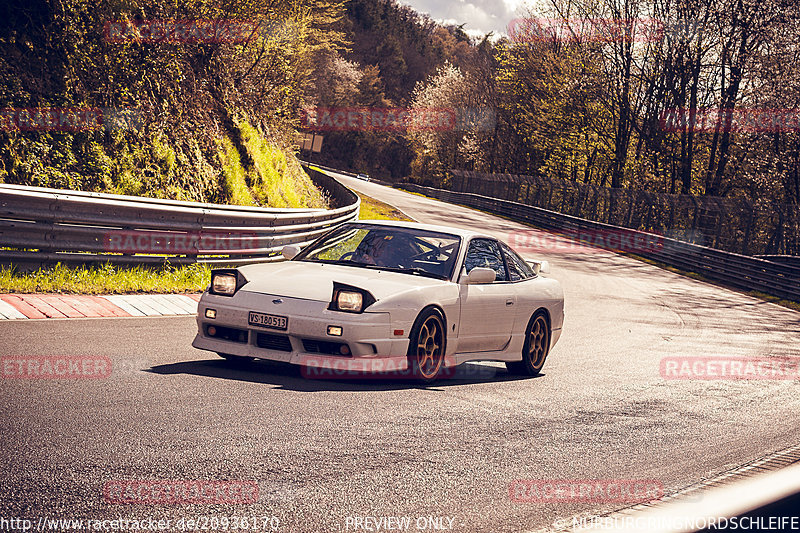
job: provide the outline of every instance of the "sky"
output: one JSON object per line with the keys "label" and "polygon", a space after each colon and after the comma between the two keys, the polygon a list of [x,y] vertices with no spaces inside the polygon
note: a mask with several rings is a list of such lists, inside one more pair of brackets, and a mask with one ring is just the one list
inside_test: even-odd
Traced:
{"label": "sky", "polygon": [[399,2],[410,6],[420,13],[427,13],[433,20],[446,24],[465,24],[464,29],[470,36],[478,36],[492,31],[496,34],[505,33],[509,23],[514,19],[522,16],[525,0],[401,0]]}

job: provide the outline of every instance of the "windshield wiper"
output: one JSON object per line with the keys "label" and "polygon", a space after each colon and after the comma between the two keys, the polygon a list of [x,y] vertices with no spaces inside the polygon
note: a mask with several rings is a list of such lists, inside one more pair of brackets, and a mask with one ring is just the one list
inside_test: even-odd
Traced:
{"label": "windshield wiper", "polygon": [[350,259],[340,259],[338,260],[328,261],[327,263],[339,265],[362,266],[369,266],[369,264],[357,261]]}
{"label": "windshield wiper", "polygon": [[366,268],[390,271],[395,272],[413,274],[419,275],[436,279],[444,280],[449,279],[445,276],[433,273],[418,267],[405,268],[401,267],[392,267],[376,265],[364,264]]}
{"label": "windshield wiper", "polygon": [[302,259],[302,261],[312,262],[322,264],[346,265],[353,266],[368,266],[368,264],[356,261],[349,259],[329,260],[323,259]]}

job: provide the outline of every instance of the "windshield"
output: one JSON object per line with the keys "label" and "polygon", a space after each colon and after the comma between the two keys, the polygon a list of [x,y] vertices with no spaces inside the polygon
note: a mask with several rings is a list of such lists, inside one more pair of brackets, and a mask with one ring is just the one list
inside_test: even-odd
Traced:
{"label": "windshield", "polygon": [[442,279],[450,279],[457,258],[460,241],[458,236],[442,233],[414,229],[353,223],[344,225],[311,245],[298,256],[295,260],[348,265],[357,267],[387,270]]}

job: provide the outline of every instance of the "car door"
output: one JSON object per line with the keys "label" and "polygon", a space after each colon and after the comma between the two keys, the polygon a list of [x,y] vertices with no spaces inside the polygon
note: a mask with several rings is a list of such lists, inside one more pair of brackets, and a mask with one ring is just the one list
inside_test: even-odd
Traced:
{"label": "car door", "polygon": [[534,286],[536,274],[527,262],[523,259],[512,249],[504,243],[500,243],[508,270],[509,280],[513,285],[517,297],[515,306],[516,308],[514,331],[520,331],[525,328],[534,311],[541,306],[541,302],[537,302],[536,293]]}
{"label": "car door", "polygon": [[461,276],[469,273],[475,267],[492,268],[497,275],[494,283],[468,285],[460,284],[460,312],[458,352],[478,352],[502,350],[510,339],[514,321],[516,298],[514,288],[509,281],[506,265],[497,241],[483,238],[476,238],[469,243]]}

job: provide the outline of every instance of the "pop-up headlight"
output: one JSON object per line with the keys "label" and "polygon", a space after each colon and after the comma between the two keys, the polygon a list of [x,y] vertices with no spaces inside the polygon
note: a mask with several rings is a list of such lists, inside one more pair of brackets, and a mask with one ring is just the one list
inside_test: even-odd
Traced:
{"label": "pop-up headlight", "polygon": [[374,297],[368,291],[336,282],[334,282],[334,287],[332,299],[329,305],[328,309],[338,311],[353,313],[360,313],[376,301]]}
{"label": "pop-up headlight", "polygon": [[218,270],[212,270],[211,280],[211,284],[209,288],[209,293],[217,295],[229,296],[233,296],[237,290],[248,282],[238,270],[222,269]]}

